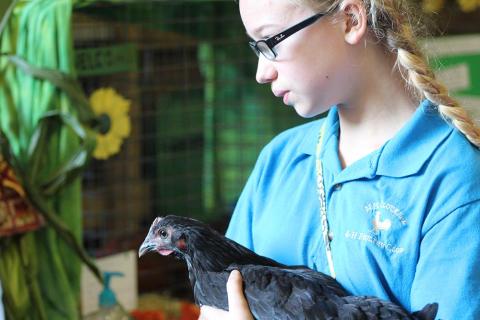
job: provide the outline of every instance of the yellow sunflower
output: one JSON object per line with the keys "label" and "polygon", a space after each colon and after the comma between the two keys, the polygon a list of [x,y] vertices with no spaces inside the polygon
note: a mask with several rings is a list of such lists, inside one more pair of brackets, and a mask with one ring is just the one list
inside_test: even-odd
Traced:
{"label": "yellow sunflower", "polygon": [[93,153],[94,158],[104,160],[119,152],[124,139],[130,135],[131,127],[130,119],[128,115],[131,103],[131,101],[123,97],[112,88],[100,88],[93,92],[90,97],[90,103],[94,112],[98,116],[99,130],[97,137],[97,145]]}

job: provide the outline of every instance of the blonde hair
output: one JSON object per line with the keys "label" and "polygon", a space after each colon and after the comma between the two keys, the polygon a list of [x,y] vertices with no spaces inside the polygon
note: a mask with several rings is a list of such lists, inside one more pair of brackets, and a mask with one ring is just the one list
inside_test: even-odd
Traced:
{"label": "blonde hair", "polygon": [[[460,105],[458,101],[450,96],[447,88],[437,80],[418,44],[413,24],[412,11],[405,0],[363,0],[368,17],[368,23],[370,30],[381,44],[389,51],[396,55],[396,66],[405,79],[407,85],[419,100],[426,98],[438,106],[438,110],[442,117],[460,131],[475,146],[480,147],[480,129],[464,108]],[[342,5],[342,0],[291,0],[295,3],[305,5],[322,12],[329,12]]]}

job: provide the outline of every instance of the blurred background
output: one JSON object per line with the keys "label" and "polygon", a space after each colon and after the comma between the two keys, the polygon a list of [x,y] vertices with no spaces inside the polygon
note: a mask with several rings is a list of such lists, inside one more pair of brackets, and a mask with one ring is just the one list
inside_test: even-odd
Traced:
{"label": "blurred background", "polygon": [[[74,11],[72,26],[78,76],[87,96],[102,87],[110,87],[131,101],[129,116],[132,125],[130,135],[125,140],[119,153],[105,160],[94,160],[85,172],[83,180],[83,202],[84,244],[90,254],[99,257],[138,248],[154,218],[166,214],[186,215],[209,223],[223,233],[236,201],[262,146],[282,129],[304,122],[272,95],[269,86],[259,86],[254,80],[256,57],[246,43],[247,38],[238,15],[237,5],[230,1],[143,1],[134,3],[98,4]],[[148,255],[138,261],[138,287],[139,293],[162,290],[173,296],[190,298],[191,292],[184,264],[170,257]],[[99,64],[109,64],[103,68],[95,67]]]}
{"label": "blurred background", "polygon": [[[3,20],[2,51],[24,58],[30,65],[23,72],[32,75],[42,84],[31,82],[29,91],[25,91],[25,75],[18,75],[21,63],[2,55],[2,84],[10,83],[3,92],[0,123],[17,158],[23,159],[22,150],[30,150],[36,127],[44,115],[32,116],[29,112],[34,98],[25,101],[25,95],[44,90],[43,82],[53,81],[50,73],[35,73],[35,66],[61,70],[77,80],[77,86],[65,88],[84,95],[96,116],[96,147],[89,151],[94,157],[76,166],[69,162],[71,170],[61,183],[75,179],[76,183],[75,219],[66,218],[84,252],[101,271],[122,271],[125,277],[110,281],[119,299],[129,311],[137,309],[136,318],[167,319],[158,309],[175,309],[178,301],[189,303],[192,298],[185,265],[175,259],[154,254],[137,259],[136,252],[155,217],[169,214],[184,215],[205,221],[218,230],[224,232],[237,199],[261,148],[278,132],[312,119],[302,119],[271,94],[269,86],[260,86],[254,81],[257,59],[247,44],[248,39],[239,18],[237,4],[231,0],[95,1],[18,1],[14,7],[9,7],[14,1],[2,0],[0,11],[6,16],[11,8],[10,20]],[[430,33],[424,44],[440,77],[470,106],[480,108],[480,1],[429,1],[414,1],[423,8]],[[95,311],[101,286],[84,262],[84,270],[67,271],[66,288],[81,290],[82,295],[74,294],[73,301],[80,300],[81,312],[55,310],[52,300],[62,289],[47,294],[44,311],[47,319],[73,319]],[[34,201],[32,211],[29,203],[22,205],[23,210],[37,217],[29,229],[13,224],[0,240],[5,262],[8,245],[20,258],[25,233],[35,233],[30,241],[39,243],[39,235],[51,222]],[[0,272],[8,318],[17,319],[19,314],[30,314],[28,318],[37,319],[35,306],[22,305],[22,299],[44,293],[45,282],[39,281],[38,286],[12,293],[14,286],[7,283],[13,266],[4,264]],[[27,195],[46,186],[29,177],[34,176],[17,160],[18,167],[7,161],[12,167]],[[59,141],[54,149],[76,142],[79,146],[87,146],[88,131],[66,138],[77,127],[72,127],[47,141]],[[59,110],[70,110],[82,121],[81,112],[59,98],[53,98],[67,81],[63,80],[52,89],[49,98],[37,102],[50,111],[52,101],[59,101]],[[23,135],[11,128],[11,119],[28,122],[31,128]],[[195,319],[195,310],[173,311],[171,318],[190,315]],[[58,233],[41,235],[55,242],[64,240]],[[37,265],[18,258],[22,271]],[[7,117],[6,104],[23,111]],[[70,285],[79,271],[83,279],[78,284]],[[61,217],[63,205],[53,205]],[[50,161],[39,156],[39,166]],[[37,272],[45,272],[41,259]],[[4,189],[3,202],[11,201]],[[33,16],[37,17],[38,29],[33,27]],[[59,265],[58,272],[69,267]],[[63,248],[59,248],[58,258],[62,256]],[[71,197],[61,201],[72,203]],[[46,203],[52,200],[45,195]]]}

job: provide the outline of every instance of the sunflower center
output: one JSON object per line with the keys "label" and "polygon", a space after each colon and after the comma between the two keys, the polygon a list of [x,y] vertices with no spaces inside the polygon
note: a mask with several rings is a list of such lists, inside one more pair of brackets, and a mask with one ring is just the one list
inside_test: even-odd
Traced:
{"label": "sunflower center", "polygon": [[111,120],[110,116],[104,113],[99,115],[97,121],[98,121],[98,125],[99,131],[101,134],[105,134],[109,132],[111,127]]}

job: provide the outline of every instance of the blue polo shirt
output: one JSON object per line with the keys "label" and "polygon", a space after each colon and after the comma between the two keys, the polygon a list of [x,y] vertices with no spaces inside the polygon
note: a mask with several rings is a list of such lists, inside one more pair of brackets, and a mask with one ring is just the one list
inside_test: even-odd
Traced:
{"label": "blue polo shirt", "polygon": [[315,150],[320,126],[326,121],[325,135],[321,155],[323,166],[328,220],[332,236],[331,247],[337,279],[353,295],[373,295],[399,303],[408,310],[415,311],[432,302],[439,302],[438,319],[480,319],[480,151],[468,142],[465,137],[443,120],[428,100],[421,104],[408,123],[390,140],[377,150],[342,170],[338,154],[339,121],[336,106],[331,109],[327,118],[311,122],[288,130],[275,137],[262,151],[235,208],[227,233],[228,237],[261,254],[288,265],[304,265],[325,273],[329,273],[322,236],[319,203],[316,187]]}

